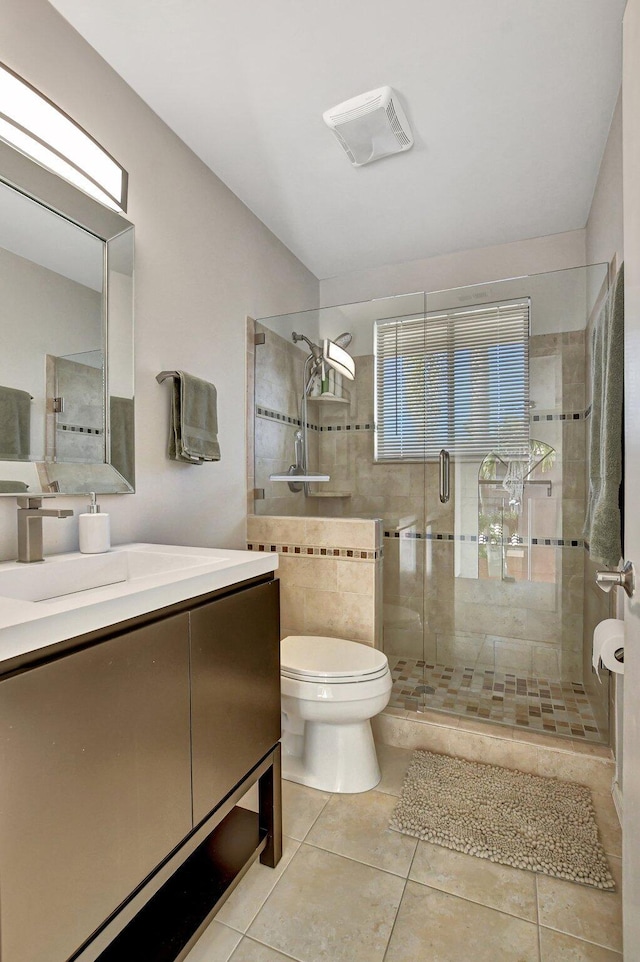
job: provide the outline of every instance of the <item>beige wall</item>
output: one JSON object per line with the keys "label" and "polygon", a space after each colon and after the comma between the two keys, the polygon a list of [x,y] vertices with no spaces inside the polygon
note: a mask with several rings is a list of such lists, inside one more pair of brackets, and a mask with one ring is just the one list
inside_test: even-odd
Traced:
{"label": "beige wall", "polygon": [[617,253],[619,265],[623,258],[622,180],[622,98],[620,94],[613,116],[609,134],[602,160],[586,229],[586,245],[587,263],[610,262]]}
{"label": "beige wall", "polygon": [[[136,226],[136,380],[137,494],[101,498],[103,509],[111,514],[113,542],[132,540],[241,547],[244,543],[245,499],[245,315],[263,316],[317,305],[318,281],[219,180],[215,177],[45,0],[2,0],[2,60],[59,105],[91,133],[129,172],[130,199],[128,217]],[[196,467],[167,461],[169,384],[157,385],[155,374],[166,369],[184,369],[214,382],[218,388],[221,462]],[[47,552],[77,549],[77,520],[46,522],[45,543]],[[16,557],[15,499],[0,504],[0,559]],[[65,504],[82,511],[86,499],[65,499]]]}
{"label": "beige wall", "polygon": [[586,263],[585,230],[568,232],[525,240],[509,244],[464,251],[423,260],[419,260],[336,276],[320,281],[321,305],[343,304],[366,299],[416,291],[437,291],[493,280],[580,266]]}

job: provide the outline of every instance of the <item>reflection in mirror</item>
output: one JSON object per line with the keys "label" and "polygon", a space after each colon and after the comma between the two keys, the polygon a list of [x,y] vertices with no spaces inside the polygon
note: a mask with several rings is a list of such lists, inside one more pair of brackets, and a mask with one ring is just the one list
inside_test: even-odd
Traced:
{"label": "reflection in mirror", "polygon": [[[57,492],[75,494],[96,490],[101,493],[132,492],[134,481],[132,301],[133,228],[122,218],[111,213],[107,230],[85,229],[13,186],[0,182],[0,288],[3,302],[2,333],[3,350],[0,359],[0,494]],[[87,205],[100,206],[86,198]]]}

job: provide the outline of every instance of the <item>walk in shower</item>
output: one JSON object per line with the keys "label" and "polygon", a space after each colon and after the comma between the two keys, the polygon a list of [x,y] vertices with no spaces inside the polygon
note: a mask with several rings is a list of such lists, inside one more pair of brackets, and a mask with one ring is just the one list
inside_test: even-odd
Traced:
{"label": "walk in shower", "polygon": [[[596,265],[430,293],[416,293],[262,319],[255,326],[262,343],[255,347],[254,514],[319,518],[380,518],[383,532],[383,593],[381,641],[394,675],[392,707],[414,711],[434,710],[590,741],[608,741],[609,694],[607,680],[598,681],[591,669],[591,637],[595,623],[608,614],[606,597],[596,590],[583,538],[587,485],[586,442],[590,405],[590,331],[607,291],[607,265]],[[355,359],[355,379],[350,381],[325,362],[331,343]]]}

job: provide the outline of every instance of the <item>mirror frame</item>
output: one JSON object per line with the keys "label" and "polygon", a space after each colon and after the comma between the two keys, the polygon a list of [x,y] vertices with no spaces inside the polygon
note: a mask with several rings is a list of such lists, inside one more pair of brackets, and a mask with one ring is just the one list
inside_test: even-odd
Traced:
{"label": "mirror frame", "polygon": [[[109,461],[111,440],[108,409],[110,364],[107,348],[109,332],[109,304],[108,287],[110,242],[126,233],[135,231],[133,225],[121,215],[104,206],[69,183],[46,169],[4,142],[0,141],[0,181],[103,241],[105,262],[103,300],[103,330],[102,335],[105,363],[105,461],[100,464],[108,466],[113,473],[113,491],[105,490],[104,481],[97,483],[96,490],[102,494],[117,493],[135,493],[134,480],[125,479]],[[28,492],[29,496],[37,497],[46,494],[73,496],[85,494],[90,489],[83,483],[78,490],[56,491],[44,488]],[[132,290],[131,329],[132,372],[133,368],[133,294]],[[0,493],[0,497],[16,497],[25,492]],[[132,394],[135,408],[135,385],[132,376]],[[36,461],[31,463],[44,466],[49,462]],[[84,470],[92,466],[83,464]]]}

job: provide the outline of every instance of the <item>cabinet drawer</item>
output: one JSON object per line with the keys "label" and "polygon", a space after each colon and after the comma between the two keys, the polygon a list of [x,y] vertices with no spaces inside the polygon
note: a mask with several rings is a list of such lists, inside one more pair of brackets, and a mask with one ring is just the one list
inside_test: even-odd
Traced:
{"label": "cabinet drawer", "polygon": [[272,581],[212,602],[190,613],[192,700],[193,813],[196,826],[280,738],[279,581]]}

